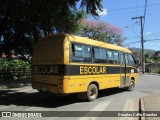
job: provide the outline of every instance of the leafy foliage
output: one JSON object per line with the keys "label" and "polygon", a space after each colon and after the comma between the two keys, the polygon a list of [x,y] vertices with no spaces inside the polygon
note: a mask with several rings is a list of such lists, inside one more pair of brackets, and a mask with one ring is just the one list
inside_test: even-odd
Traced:
{"label": "leafy foliage", "polygon": [[[75,22],[83,17],[82,12],[78,12],[76,9],[76,5],[80,0],[1,0],[0,3],[0,27],[1,25],[0,34],[1,41],[3,44],[3,49],[5,53],[9,54],[10,50],[13,49],[18,53],[32,53],[32,49],[37,40],[41,37],[50,34],[61,33],[65,32],[66,33],[72,33],[76,31],[77,29],[77,22]],[[103,0],[81,0],[81,4],[81,8],[86,8],[86,11],[94,16],[98,16],[97,11],[102,9],[101,2]]]}
{"label": "leafy foliage", "polygon": [[0,58],[0,70],[2,71],[3,70],[7,70],[8,66],[9,68],[9,63],[8,59],[4,58]]}
{"label": "leafy foliage", "polygon": [[99,16],[97,12],[97,10],[98,10],[102,11],[103,9],[102,4],[101,6],[101,2],[104,0],[82,0],[81,4],[81,8],[82,7],[86,6],[86,10],[88,14],[89,13],[93,15],[94,16]]}
{"label": "leafy foliage", "polygon": [[20,60],[16,59],[18,60],[14,59],[16,60],[11,60],[9,64],[11,65],[9,66],[17,69],[22,69],[29,70],[30,68],[30,64],[28,62]]}
{"label": "leafy foliage", "polygon": [[98,39],[97,40],[109,43],[113,43],[118,45],[122,45],[122,43],[124,40],[123,36],[121,35],[123,34],[121,29],[117,27],[111,25],[105,22],[96,20],[83,19],[77,22],[82,25],[81,26],[80,31],[78,33],[79,35],[87,37],[94,39]]}
{"label": "leafy foliage", "polygon": [[15,79],[26,78],[26,75],[27,77],[30,73],[31,66],[30,66],[29,62],[16,59],[14,60],[9,60],[5,58],[1,58],[0,61],[0,71],[1,75],[0,77],[6,79]]}

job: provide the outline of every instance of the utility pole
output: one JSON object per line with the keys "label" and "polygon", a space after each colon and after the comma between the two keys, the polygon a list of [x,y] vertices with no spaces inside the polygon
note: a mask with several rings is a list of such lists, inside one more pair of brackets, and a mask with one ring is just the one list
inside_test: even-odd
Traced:
{"label": "utility pole", "polygon": [[142,73],[145,73],[145,64],[144,51],[144,45],[143,32],[143,28],[142,21],[143,23],[142,19],[145,17],[141,16],[139,17],[134,17],[131,19],[140,19],[141,27],[141,46],[142,48],[141,53],[142,67]]}

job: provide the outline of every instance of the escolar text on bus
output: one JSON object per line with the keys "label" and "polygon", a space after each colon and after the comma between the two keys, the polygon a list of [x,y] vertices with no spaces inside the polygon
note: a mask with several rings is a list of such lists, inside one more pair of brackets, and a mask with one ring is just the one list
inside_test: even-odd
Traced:
{"label": "escolar text on bus", "polygon": [[80,74],[106,74],[106,67],[101,67],[87,66],[80,66]]}
{"label": "escolar text on bus", "polygon": [[37,74],[53,74],[54,75],[59,74],[59,67],[58,66],[46,65],[34,65],[36,66],[32,66],[32,73]]}

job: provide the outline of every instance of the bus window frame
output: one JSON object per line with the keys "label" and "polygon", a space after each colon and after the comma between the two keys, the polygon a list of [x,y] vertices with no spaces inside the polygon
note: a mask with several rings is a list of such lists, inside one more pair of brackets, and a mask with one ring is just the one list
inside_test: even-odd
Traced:
{"label": "bus window frame", "polygon": [[[92,46],[92,51],[93,57],[92,55],[93,58],[93,62],[92,60],[93,63],[104,64],[102,63],[108,64],[108,60],[107,49],[105,48],[94,46]],[[100,49],[104,50],[106,53],[106,59],[101,59],[99,55],[99,59],[97,58],[95,58],[95,53],[94,48],[98,48],[99,50],[99,54],[101,54],[100,51],[101,53]],[[97,61],[96,62],[96,60],[97,60]],[[100,61],[100,62],[99,63],[99,61]]]}
{"label": "bus window frame", "polygon": [[[129,54],[133,55],[130,53],[125,52],[112,49],[108,48],[105,48],[97,46],[87,44],[76,42],[70,42],[70,49],[69,53],[70,57],[70,62],[78,62],[83,63],[98,64],[104,64],[117,65],[121,65],[121,61],[120,56],[121,52],[123,54],[127,54],[128,62],[129,62],[128,54]],[[72,58],[74,57],[81,58],[85,58],[87,57],[82,57],[72,56],[74,55],[73,50],[73,48],[75,44],[78,45],[76,44],[80,45],[89,46],[90,48],[90,53],[91,57],[89,59],[91,60],[87,61],[81,61],[83,60],[79,61],[81,60],[77,61]],[[106,54],[107,58],[105,62],[95,62],[94,59],[95,61],[94,54],[94,48],[104,49],[106,52]],[[113,58],[112,63],[109,63],[108,51],[111,51],[112,52]],[[115,53],[113,53],[114,51],[118,53],[118,63],[113,62],[116,60],[114,60],[114,56],[113,54]],[[127,64],[126,63],[126,59],[123,60],[125,60],[123,65]],[[100,60],[104,60],[102,59],[97,59]],[[128,66],[129,66],[129,64],[125,65]],[[134,57],[133,58],[134,60]]]}
{"label": "bus window frame", "polygon": [[[70,46],[71,44],[71,46],[69,54],[70,52],[70,61],[73,62],[79,62],[92,63],[92,56],[91,52],[92,50],[90,45],[78,43],[76,42],[71,42]],[[90,57],[89,57],[75,56],[75,52],[74,45],[82,45],[80,46],[84,45],[85,46],[89,46],[90,50]],[[83,52],[82,53],[83,55]],[[76,61],[76,59],[77,59],[77,60]]]}
{"label": "bus window frame", "polygon": [[[129,66],[137,67],[136,66],[135,60],[133,54],[128,54],[129,62]],[[129,56],[131,56],[133,60],[133,63],[135,64],[131,64],[130,60],[131,61]]]}
{"label": "bus window frame", "polygon": [[[119,51],[115,50],[112,51],[113,55],[113,64],[120,65],[119,53],[120,53]],[[118,54],[118,55],[117,59],[118,57],[118,61],[114,59],[116,58],[115,57],[114,52],[117,52]]]}

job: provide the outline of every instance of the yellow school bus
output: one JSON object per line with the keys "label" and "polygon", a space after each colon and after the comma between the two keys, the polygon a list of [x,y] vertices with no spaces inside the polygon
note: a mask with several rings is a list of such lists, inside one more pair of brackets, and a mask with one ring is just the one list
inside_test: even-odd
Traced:
{"label": "yellow school bus", "polygon": [[86,37],[81,37],[73,35],[67,34],[58,34],[56,35],[52,35],[42,38],[38,41],[36,46],[35,46],[32,58],[32,87],[40,91],[45,91],[52,92],[56,94],[67,95],[67,94],[76,93],[79,97],[87,99],[88,101],[92,101],[96,99],[98,95],[98,91],[104,89],[116,87],[122,88],[126,88],[130,91],[134,89],[136,83],[138,78],[137,73],[136,65],[131,51],[123,47],[118,46],[111,44],[109,44],[95,40],[90,39]]}

